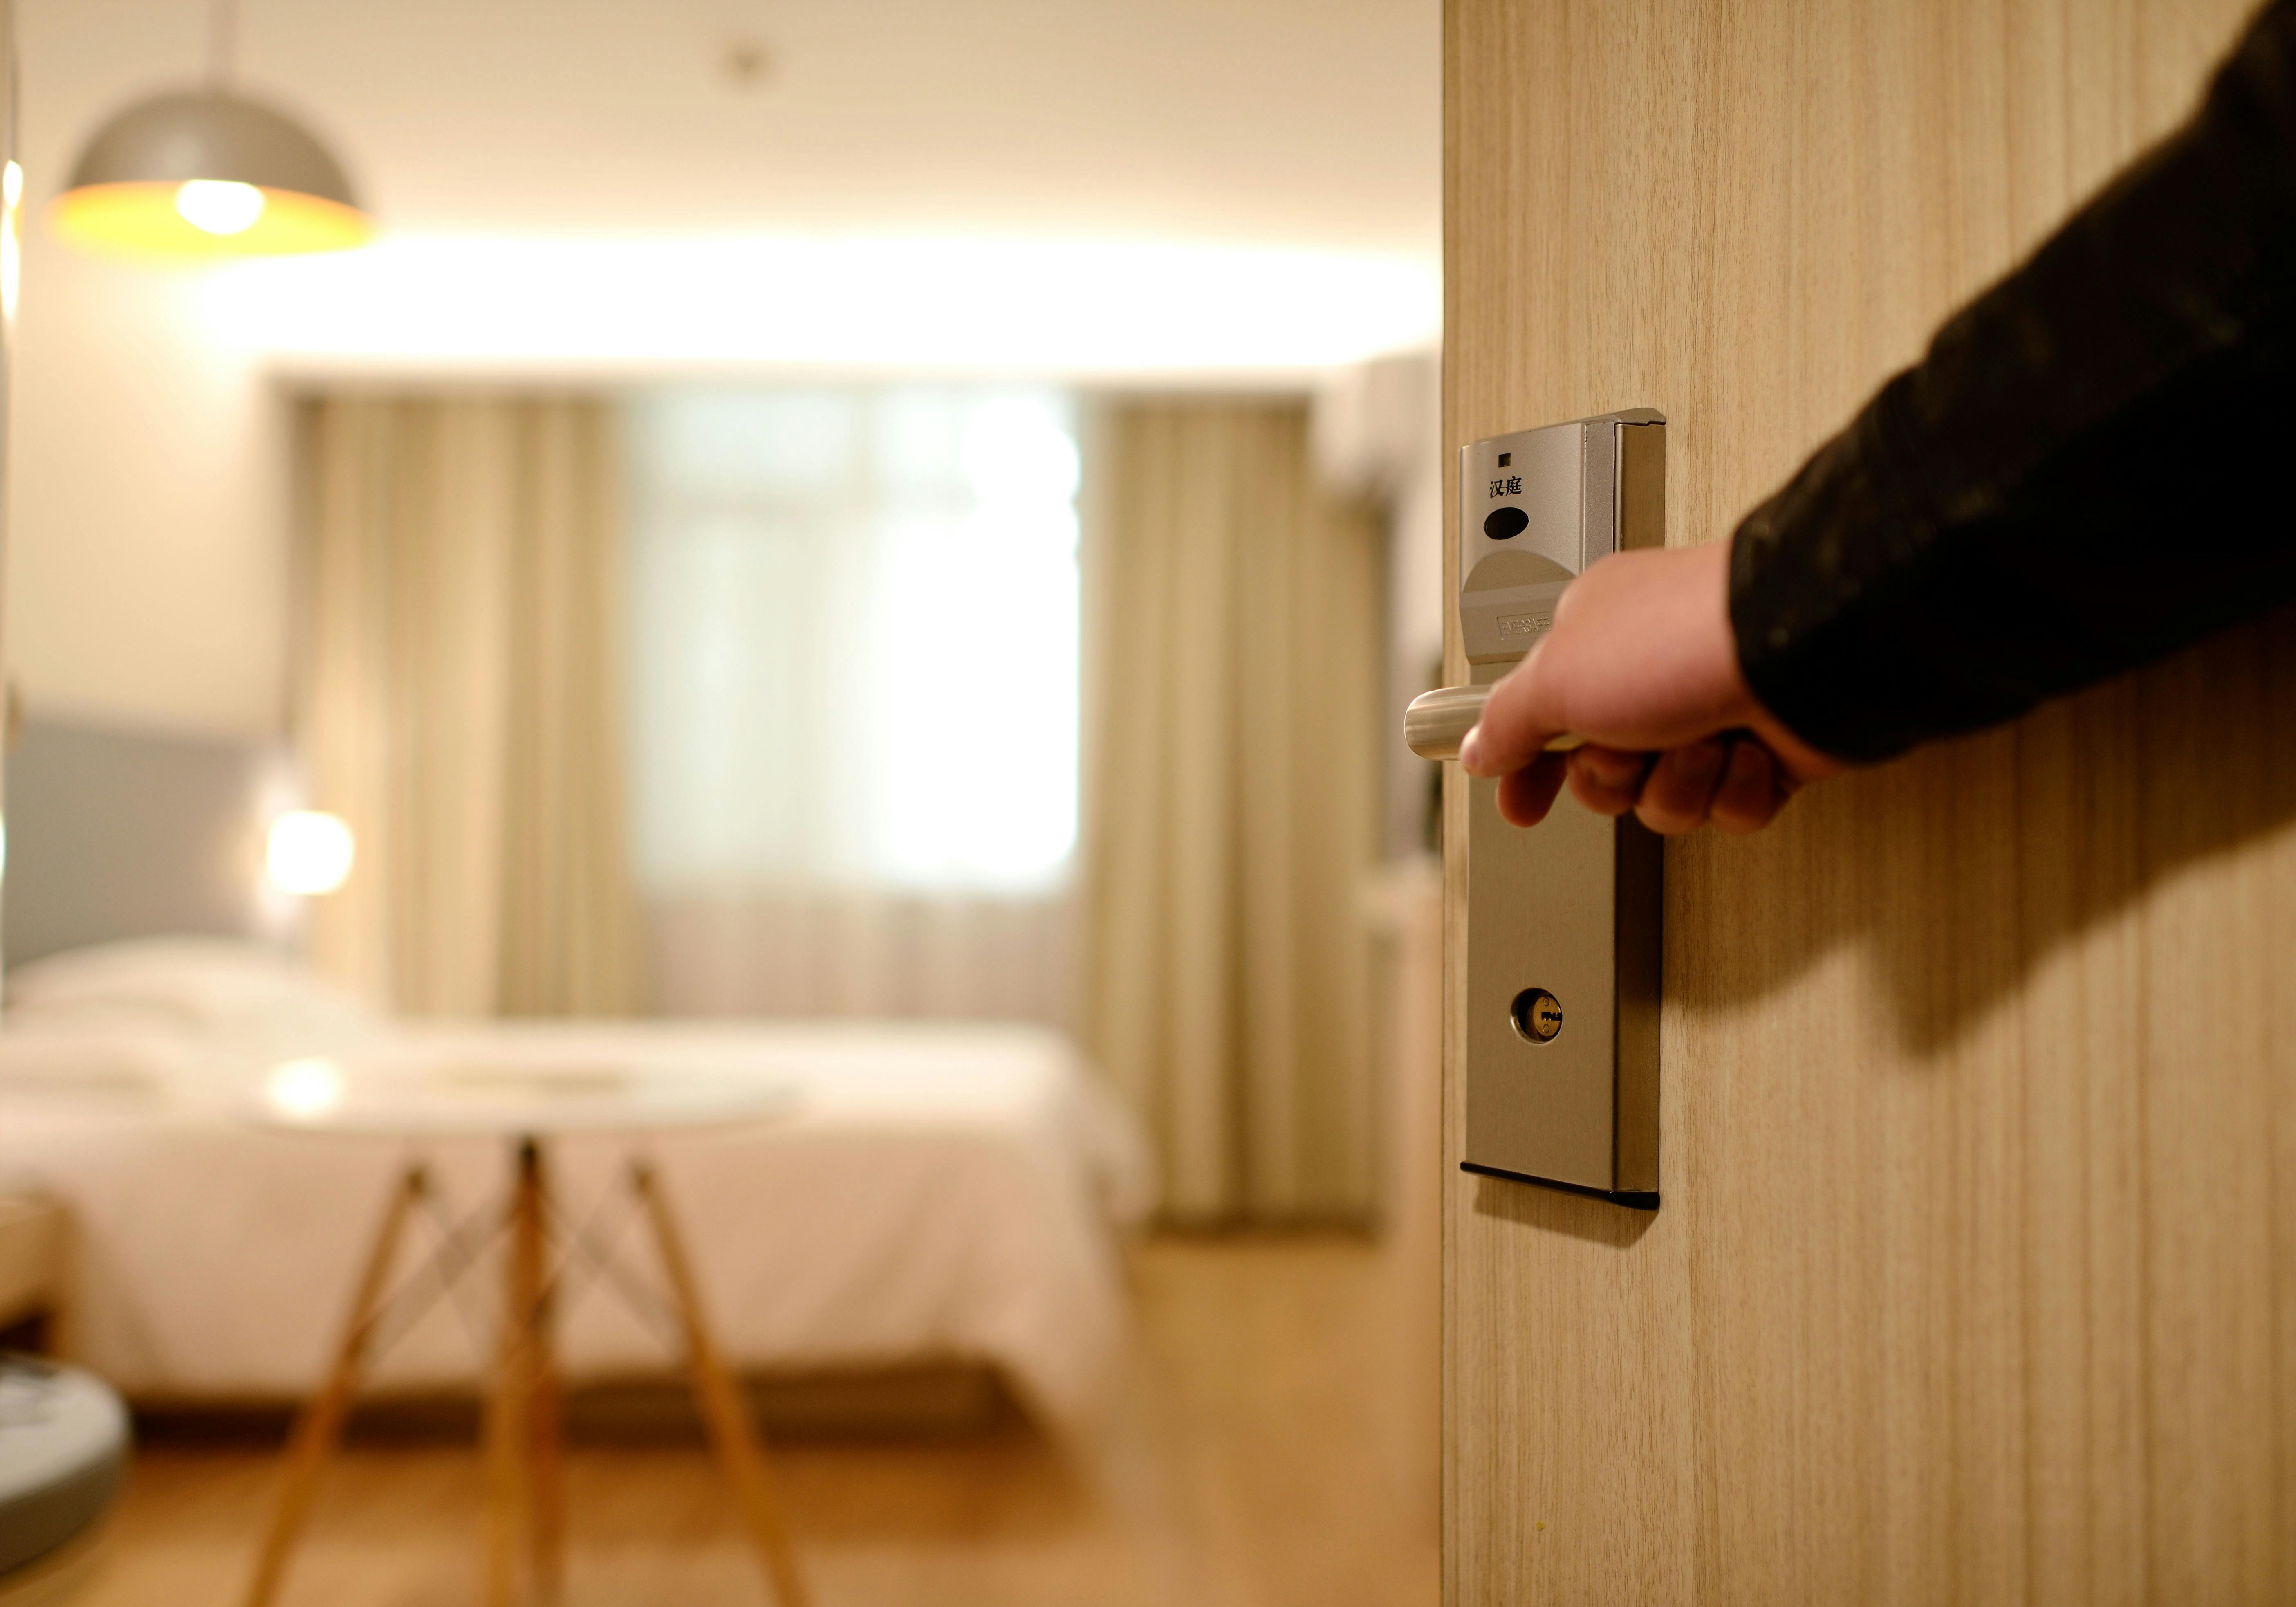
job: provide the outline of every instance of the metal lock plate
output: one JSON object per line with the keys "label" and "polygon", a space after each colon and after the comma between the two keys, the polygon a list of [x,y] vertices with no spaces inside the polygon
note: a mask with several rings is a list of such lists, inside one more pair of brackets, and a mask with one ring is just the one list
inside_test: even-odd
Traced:
{"label": "metal lock plate", "polygon": [[[1659,1032],[1662,843],[1637,822],[1594,815],[1564,792],[1546,821],[1529,831],[1511,827],[1497,815],[1495,781],[1468,782],[1464,1170],[1596,1193],[1644,1209],[1659,1204]],[[1487,439],[1461,449],[1458,532],[1461,625],[1474,683],[1496,681],[1546,633],[1564,587],[1589,564],[1615,551],[1664,543],[1664,418],[1646,409]]]}

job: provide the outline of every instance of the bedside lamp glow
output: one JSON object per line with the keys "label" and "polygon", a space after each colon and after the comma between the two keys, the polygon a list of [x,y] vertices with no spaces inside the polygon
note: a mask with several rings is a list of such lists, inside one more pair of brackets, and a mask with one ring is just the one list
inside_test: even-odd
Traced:
{"label": "bedside lamp glow", "polygon": [[324,1115],[340,1103],[348,1084],[342,1070],[324,1058],[306,1058],[285,1062],[274,1068],[266,1078],[265,1099],[274,1111],[286,1117],[308,1119]]}
{"label": "bedside lamp glow", "polygon": [[348,825],[338,816],[319,811],[293,811],[278,816],[269,829],[266,857],[267,873],[274,884],[285,892],[306,897],[329,894],[342,887],[349,873],[355,857],[354,837]]}

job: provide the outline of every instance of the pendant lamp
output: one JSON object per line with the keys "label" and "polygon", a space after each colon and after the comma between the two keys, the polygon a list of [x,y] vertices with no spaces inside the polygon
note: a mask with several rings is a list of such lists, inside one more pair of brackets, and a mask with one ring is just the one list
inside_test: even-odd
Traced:
{"label": "pendant lamp", "polygon": [[340,165],[317,139],[285,114],[227,88],[234,0],[217,0],[213,13],[213,52],[208,86],[152,95],[117,112],[91,138],[51,212],[52,227],[66,241],[94,252],[147,258],[191,259],[324,251],[358,246],[373,235],[373,221],[359,206]]}

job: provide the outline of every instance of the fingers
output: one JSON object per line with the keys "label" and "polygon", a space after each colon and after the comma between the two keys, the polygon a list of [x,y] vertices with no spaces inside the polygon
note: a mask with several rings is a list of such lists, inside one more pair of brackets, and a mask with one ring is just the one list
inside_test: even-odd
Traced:
{"label": "fingers", "polygon": [[1652,756],[1587,744],[1569,755],[1569,779],[1574,797],[1591,812],[1613,816],[1621,816],[1635,808],[1651,768]]}
{"label": "fingers", "polygon": [[1502,777],[1496,796],[1502,817],[1518,826],[1533,825],[1546,817],[1566,779],[1574,797],[1591,812],[1614,817],[1632,812],[1648,829],[1665,835],[1690,832],[1707,824],[1733,835],[1754,832],[1770,824],[1800,783],[1759,739],[1742,734],[1686,743],[1653,755],[1587,744],[1568,754],[1540,753],[1527,766]]}
{"label": "fingers", "polygon": [[1469,775],[1485,777],[1507,775],[1533,762],[1546,740],[1562,733],[1560,726],[1549,730],[1539,717],[1537,676],[1545,641],[1534,644],[1525,660],[1494,685],[1481,719],[1462,742],[1458,759]]}
{"label": "fingers", "polygon": [[1590,811],[1615,817],[1631,812],[1649,829],[1661,834],[1685,834],[1710,823],[1724,832],[1742,835],[1770,824],[1799,784],[1761,742],[1743,735],[1701,740],[1653,755],[1587,745],[1569,755],[1568,777],[1573,795]]}
{"label": "fingers", "polygon": [[1563,783],[1567,758],[1562,754],[1539,754],[1528,767],[1511,772],[1501,780],[1497,791],[1497,805],[1502,817],[1515,826],[1533,826],[1546,816]]}
{"label": "fingers", "polygon": [[1769,824],[1799,785],[1766,747],[1754,740],[1741,740],[1734,743],[1726,769],[1714,797],[1709,817],[1718,830],[1735,834],[1750,833]]}
{"label": "fingers", "polygon": [[1732,749],[1742,745],[1714,737],[1670,749],[1659,755],[1634,802],[1635,814],[1647,828],[1662,835],[1691,832],[1706,822],[1732,758]]}

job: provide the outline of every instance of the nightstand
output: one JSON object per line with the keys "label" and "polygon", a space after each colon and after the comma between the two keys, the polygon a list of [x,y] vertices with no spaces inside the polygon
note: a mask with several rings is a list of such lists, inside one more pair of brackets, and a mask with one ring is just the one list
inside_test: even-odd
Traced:
{"label": "nightstand", "polygon": [[39,1193],[0,1193],[0,1349],[43,1350],[52,1346],[55,1316],[61,1303],[66,1220],[61,1203]]}

